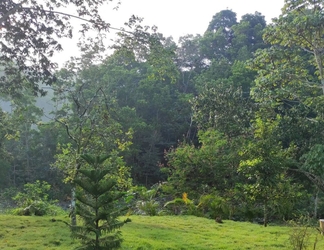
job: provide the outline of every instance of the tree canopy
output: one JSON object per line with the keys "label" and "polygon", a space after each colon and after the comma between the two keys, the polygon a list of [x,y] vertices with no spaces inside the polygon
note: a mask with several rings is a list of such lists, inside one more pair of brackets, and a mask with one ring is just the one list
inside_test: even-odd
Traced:
{"label": "tree canopy", "polygon": [[[33,90],[34,94],[45,94],[44,90],[40,88],[39,84],[45,84],[50,85],[56,80],[54,72],[57,67],[56,63],[51,59],[56,52],[63,50],[60,38],[72,38],[75,33],[74,28],[71,24],[71,19],[77,19],[81,22],[79,31],[84,37],[89,30],[95,30],[101,35],[110,30],[110,25],[107,21],[103,19],[99,12],[100,7],[112,1],[110,0],[104,0],[94,1],[88,0],[84,1],[62,0],[46,0],[42,1],[30,0],[15,1],[9,0],[5,0],[0,2],[0,52],[1,86],[0,84],[1,93],[12,95],[16,95],[28,88]],[[93,42],[97,40],[94,37]]]}
{"label": "tree canopy", "polygon": [[[317,205],[323,197],[323,160],[324,118],[323,99],[324,80],[323,59],[323,1],[286,1],[281,14],[268,25],[260,12],[245,14],[239,21],[235,12],[228,10],[220,11],[213,16],[204,34],[182,36],[178,42],[158,32],[155,27],[143,27],[134,16],[127,24],[133,32],[119,32],[109,55],[104,55],[100,40],[111,27],[99,14],[99,7],[111,1],[47,1],[39,2],[27,0],[20,2],[4,1],[0,3],[1,46],[0,61],[3,71],[0,86],[2,98],[11,101],[11,112],[0,112],[0,134],[2,139],[0,146],[1,164],[0,177],[7,180],[0,187],[22,187],[24,183],[43,179],[57,189],[57,196],[62,197],[73,184],[80,184],[91,172],[81,155],[110,155],[101,166],[114,180],[113,189],[126,190],[133,185],[146,186],[135,189],[142,200],[134,203],[134,211],[157,208],[159,200],[170,199],[167,208],[172,207],[178,214],[181,207],[187,213],[204,213],[213,216],[217,213],[233,218],[248,220],[262,218],[265,226],[271,220],[291,219],[299,213],[313,213],[317,216],[324,215],[324,209]],[[89,40],[80,57],[73,58],[58,71],[51,57],[61,49],[60,38],[73,36],[72,17],[82,21],[81,33],[86,40],[89,29],[97,31],[99,37]],[[35,94],[45,94],[41,87],[44,83],[52,86],[44,100],[53,108],[49,113],[41,109]],[[62,7],[74,6],[73,14],[63,13]]]}

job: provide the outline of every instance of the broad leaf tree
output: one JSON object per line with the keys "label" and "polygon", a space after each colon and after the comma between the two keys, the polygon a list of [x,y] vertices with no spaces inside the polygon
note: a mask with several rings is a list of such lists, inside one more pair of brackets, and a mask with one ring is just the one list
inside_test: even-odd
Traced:
{"label": "broad leaf tree", "polygon": [[[129,170],[125,165],[120,152],[126,149],[130,144],[131,134],[131,130],[125,129],[118,121],[118,107],[116,107],[114,98],[106,94],[104,87],[97,81],[95,76],[97,73],[96,67],[89,66],[88,64],[84,65],[82,64],[72,64],[80,67],[78,72],[74,67],[61,70],[59,76],[59,80],[54,86],[54,100],[57,106],[52,118],[58,126],[63,127],[66,132],[66,136],[70,139],[70,143],[57,145],[59,151],[56,155],[55,166],[63,171],[66,175],[66,181],[70,182],[74,179],[82,165],[80,157],[84,153],[99,154],[103,154],[110,151],[109,163],[119,167],[111,169],[111,174],[114,175],[119,182],[119,187],[124,188],[129,184],[128,175]],[[75,203],[75,190],[73,187],[71,200],[72,202],[72,224],[76,224],[76,219],[74,211]]]}
{"label": "broad leaf tree", "polygon": [[234,187],[237,175],[236,174],[239,163],[239,158],[238,151],[235,151],[228,142],[227,138],[221,133],[212,129],[206,131],[200,130],[198,136],[200,145],[196,146],[191,143],[184,142],[173,148],[166,153],[166,157],[168,161],[168,165],[164,170],[168,173],[169,177],[168,181],[168,185],[172,186],[178,196],[185,192],[192,194],[192,196],[196,198],[203,193],[209,193],[215,191],[224,194],[226,190]]}
{"label": "broad leaf tree", "polygon": [[[280,117],[277,133],[282,135],[280,139],[284,147],[295,147],[295,157],[298,163],[299,168],[303,165],[303,161],[299,158],[303,155],[313,154],[312,150],[315,144],[320,144],[323,139],[323,117],[324,111],[323,106],[324,94],[324,60],[324,44],[322,36],[324,29],[323,20],[324,16],[323,1],[317,1],[298,0],[296,1],[286,0],[281,14],[279,18],[275,19],[273,24],[267,28],[264,34],[264,39],[271,47],[257,52],[253,63],[253,67],[258,73],[252,93],[253,98],[260,103],[260,107],[271,107]],[[311,176],[315,172],[310,172],[306,175]]]}
{"label": "broad leaf tree", "polygon": [[276,138],[275,134],[276,130],[276,122],[272,122],[271,120],[263,120],[257,117],[254,126],[254,136],[253,140],[248,141],[242,149],[240,153],[241,157],[239,172],[246,176],[246,182],[242,184],[246,193],[247,193],[249,198],[256,202],[260,202],[263,206],[263,213],[264,217],[263,220],[264,226],[267,226],[269,218],[270,204],[274,202],[275,199],[279,197],[278,193],[280,192],[280,184],[286,181],[285,177],[286,171],[289,165],[289,157]]}
{"label": "broad leaf tree", "polygon": [[[55,80],[54,70],[58,66],[53,62],[52,58],[55,53],[64,49],[61,44],[60,38],[71,38],[75,33],[71,24],[71,19],[78,19],[80,22],[80,32],[84,37],[89,30],[95,30],[102,35],[110,29],[110,25],[107,21],[103,19],[99,12],[99,8],[112,1],[106,0],[93,1],[89,0],[83,1],[46,0],[42,1],[30,0],[5,0],[0,2],[0,71],[1,83],[0,88],[1,92],[10,95],[22,94],[24,89],[29,88],[35,93],[45,94],[44,90],[40,88],[39,84],[52,84]],[[93,38],[92,42],[99,41]],[[67,13],[66,9],[72,11]]]}

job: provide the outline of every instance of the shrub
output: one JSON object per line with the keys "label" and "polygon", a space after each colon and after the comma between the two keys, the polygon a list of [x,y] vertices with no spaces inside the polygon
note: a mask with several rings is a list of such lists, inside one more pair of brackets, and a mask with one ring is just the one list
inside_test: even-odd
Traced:
{"label": "shrub", "polygon": [[55,206],[56,201],[51,201],[48,197],[48,193],[51,187],[48,183],[44,181],[42,182],[38,180],[34,183],[29,183],[25,184],[23,192],[18,192],[12,199],[15,201],[18,208],[11,210],[12,213],[16,215],[35,215],[39,216],[48,215],[55,215],[63,211],[59,207]]}
{"label": "shrub", "polygon": [[207,217],[214,219],[218,217],[228,217],[229,213],[229,208],[226,200],[222,197],[216,194],[209,194],[201,196],[200,201],[198,205],[198,209]]}
{"label": "shrub", "polygon": [[138,201],[136,206],[137,208],[137,214],[147,215],[151,216],[155,216],[158,215],[159,211],[159,207],[160,205],[157,201],[153,200],[148,200],[150,201]]}
{"label": "shrub", "polygon": [[147,189],[144,187],[137,187],[134,191],[136,195],[136,201],[133,210],[135,214],[144,215],[155,216],[161,213],[162,209],[160,203],[161,197],[157,197],[161,187],[161,184],[156,184],[151,187],[151,189]]}
{"label": "shrub", "polygon": [[305,250],[310,248],[311,246],[311,249],[315,250],[317,245],[319,233],[316,229],[318,229],[313,227],[310,218],[307,216],[302,216],[297,220],[293,221],[289,221],[289,225],[292,227],[290,232],[289,239],[289,244],[291,249],[296,250]]}
{"label": "shrub", "polygon": [[168,202],[165,203],[164,208],[170,213],[168,214],[179,215],[188,215],[201,216],[202,214],[198,212],[197,206],[195,206],[194,202],[187,197],[187,193],[183,193],[182,198],[177,198]]}

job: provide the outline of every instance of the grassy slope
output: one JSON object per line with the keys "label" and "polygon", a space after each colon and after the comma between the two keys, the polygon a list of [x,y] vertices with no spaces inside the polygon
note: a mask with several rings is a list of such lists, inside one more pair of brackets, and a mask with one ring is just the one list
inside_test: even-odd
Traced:
{"label": "grassy slope", "polygon": [[[218,224],[211,220],[189,216],[175,217],[171,216],[155,217],[151,217],[131,216],[132,222],[125,225],[122,229],[124,241],[122,249],[142,250],[149,249],[189,249],[203,250],[208,249],[290,249],[288,245],[288,241],[290,229],[286,227],[272,226],[265,228],[259,225],[249,223],[241,222],[226,221],[222,224]],[[77,242],[70,239],[68,228],[61,222],[52,222],[50,217],[21,217],[5,215],[0,215],[0,249],[25,250],[53,250],[57,249],[64,250],[69,250],[76,246]],[[317,249],[324,249],[324,239],[318,243]]]}

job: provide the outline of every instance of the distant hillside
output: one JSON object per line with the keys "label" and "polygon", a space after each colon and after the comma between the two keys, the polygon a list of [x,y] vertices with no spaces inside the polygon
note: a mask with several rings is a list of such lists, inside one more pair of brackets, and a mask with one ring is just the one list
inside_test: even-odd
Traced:
{"label": "distant hillside", "polygon": [[[53,96],[53,91],[51,88],[47,87],[42,87],[47,90],[47,95],[43,97],[36,97],[36,106],[42,109],[44,113],[44,116],[42,117],[42,121],[46,122],[50,120],[51,114],[50,114],[54,109],[54,104],[51,100]],[[0,99],[0,107],[3,111],[8,112],[12,112],[11,101],[3,100]]]}

